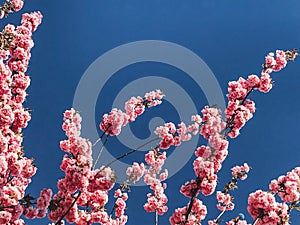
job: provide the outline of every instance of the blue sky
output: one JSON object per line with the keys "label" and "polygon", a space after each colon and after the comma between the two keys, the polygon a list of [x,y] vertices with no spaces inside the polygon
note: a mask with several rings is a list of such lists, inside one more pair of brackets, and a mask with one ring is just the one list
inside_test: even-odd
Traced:
{"label": "blue sky", "polygon": [[[26,156],[36,158],[35,162],[39,169],[27,191],[36,195],[42,187],[50,187],[56,190],[56,181],[64,174],[58,169],[63,155],[59,148],[59,141],[66,137],[61,129],[63,111],[72,107],[75,92],[81,78],[87,69],[96,59],[112,49],[124,44],[145,40],[159,40],[174,43],[192,51],[206,63],[216,78],[225,96],[228,81],[259,73],[266,53],[280,49],[300,48],[300,4],[299,0],[282,1],[278,0],[210,1],[197,0],[185,1],[176,0],[130,1],[118,1],[92,0],[87,2],[62,0],[58,2],[33,0],[26,1],[22,12],[41,11],[44,16],[42,24],[34,34],[35,46],[33,50],[29,73],[32,79],[26,106],[32,109],[32,120],[24,132],[25,139],[24,143]],[[254,93],[249,97],[256,102],[257,112],[242,130],[238,138],[230,141],[229,154],[219,175],[220,179],[218,189],[223,189],[223,185],[230,179],[230,167],[247,162],[253,167],[247,180],[240,183],[238,190],[234,191],[236,210],[232,213],[228,213],[224,218],[233,218],[240,212],[244,213],[249,222],[252,221],[246,210],[248,194],[258,189],[267,190],[269,181],[299,165],[299,109],[300,89],[299,78],[300,63],[299,59],[289,64],[285,70],[272,74],[276,84],[269,94]],[[203,90],[183,71],[173,66],[157,62],[141,62],[124,67],[112,75],[99,93],[94,115],[90,117],[99,124],[102,114],[110,110],[116,97],[123,87],[132,82],[133,88],[126,92],[134,96],[144,94],[140,90],[144,88],[145,92],[149,91],[147,81],[134,88],[135,81],[146,76],[162,77],[182,87],[193,101],[198,111],[208,103]],[[128,141],[132,135],[146,142],[151,134],[148,125],[152,118],[157,117],[169,121],[179,122],[178,109],[166,101],[163,105],[151,110],[130,126],[132,133],[125,137]],[[182,166],[182,169],[168,180],[169,212],[160,220],[160,224],[166,224],[175,207],[186,205],[189,200],[179,194],[178,190],[182,184],[193,177],[192,165],[193,155],[191,160]],[[129,225],[143,224],[154,224],[154,215],[143,212],[142,206],[146,200],[147,187],[133,187],[128,204]],[[127,149],[117,138],[111,138],[106,149],[114,156],[118,156]],[[214,197],[206,198],[201,196],[209,211],[208,218],[215,218],[217,214]],[[21,11],[0,22],[2,27],[7,23],[20,24]],[[125,159],[123,163],[130,163],[134,160],[142,160],[144,152],[140,152],[131,158]],[[295,224],[300,221],[300,214],[292,213],[291,221]],[[28,224],[47,224],[47,220],[28,221]],[[176,100],[185,107],[185,97]],[[204,140],[200,138],[198,145],[205,144]],[[169,152],[176,155],[176,149]],[[112,65],[116,62],[111,60]]]}

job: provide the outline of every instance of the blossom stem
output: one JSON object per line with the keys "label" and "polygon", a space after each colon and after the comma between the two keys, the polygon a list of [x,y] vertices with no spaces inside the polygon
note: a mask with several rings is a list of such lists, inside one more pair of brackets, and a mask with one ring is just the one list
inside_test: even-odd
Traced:
{"label": "blossom stem", "polygon": [[112,164],[120,159],[121,159],[137,151],[143,147],[149,144],[150,143],[160,139],[159,137],[155,138],[154,138],[141,145],[136,148],[129,151],[124,154],[123,155],[116,158],[104,166],[103,169],[108,167]]}
{"label": "blossom stem", "polygon": [[216,218],[214,221],[216,221],[218,224],[218,222],[221,217],[225,212],[227,210],[224,209]]}
{"label": "blossom stem", "polygon": [[99,160],[104,148],[106,143],[108,139],[108,135],[106,135],[106,138],[102,145],[97,157],[96,161],[95,162],[92,169],[95,170],[95,168]]}
{"label": "blossom stem", "polygon": [[94,147],[103,137],[111,126],[112,125],[109,125],[99,138],[92,144],[92,147]]}
{"label": "blossom stem", "polygon": [[155,225],[158,225],[158,213],[156,209],[155,214]]}
{"label": "blossom stem", "polygon": [[261,217],[257,217],[253,223],[252,224],[252,225],[256,225],[260,218]]}

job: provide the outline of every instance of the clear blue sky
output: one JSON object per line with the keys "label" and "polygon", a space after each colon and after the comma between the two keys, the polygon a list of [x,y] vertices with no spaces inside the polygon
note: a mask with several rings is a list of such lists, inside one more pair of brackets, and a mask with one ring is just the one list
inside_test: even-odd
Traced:
{"label": "clear blue sky", "polygon": [[[280,49],[300,48],[300,2],[296,0],[285,1],[277,0],[249,0],[239,1],[193,0],[189,1],[173,0],[161,1],[157,0],[147,1],[134,0],[124,1],[93,0],[87,1],[47,1],[31,0],[26,2],[22,12],[40,10],[44,16],[42,24],[34,34],[35,46],[33,50],[29,71],[32,80],[25,106],[32,109],[32,120],[24,132],[25,139],[24,143],[26,156],[36,158],[35,162],[39,169],[27,191],[36,196],[41,188],[50,187],[56,190],[56,181],[64,174],[58,169],[63,155],[59,148],[59,141],[65,138],[61,128],[63,111],[72,106],[74,94],[80,79],[88,67],[100,56],[112,49],[126,43],[143,40],[163,40],[183,46],[195,53],[208,65],[217,79],[225,96],[228,81],[254,73],[259,73],[266,53]],[[253,168],[247,180],[241,183],[238,190],[234,191],[236,210],[231,214],[225,214],[231,219],[241,212],[245,214],[248,221],[253,222],[246,210],[248,194],[258,189],[266,190],[270,180],[278,177],[296,166],[300,166],[299,139],[299,112],[300,86],[299,81],[300,61],[298,58],[294,63],[290,63],[283,71],[274,74],[275,85],[269,94],[255,93],[249,97],[256,101],[257,111],[251,121],[243,128],[239,137],[230,142],[229,154],[219,175],[220,179],[218,190],[230,179],[229,168],[247,161]],[[152,75],[163,77],[173,81],[187,91],[199,110],[208,103],[202,91],[183,71],[166,64],[151,62],[143,62],[125,67],[114,74],[101,91],[96,107],[95,121],[99,122],[102,114],[110,110],[116,96],[125,85],[145,76]],[[160,224],[168,224],[168,218],[176,206],[186,205],[188,200],[179,194],[178,190],[183,183],[194,176],[191,166],[193,156],[191,160],[175,175],[168,180],[169,212],[160,220]],[[154,224],[154,215],[143,212],[142,206],[146,200],[147,187],[135,187],[130,194],[127,213],[129,217],[128,225],[145,224]],[[147,140],[149,135],[148,122],[152,117],[161,117],[167,121],[179,122],[176,108],[167,103],[150,111],[130,126],[135,136]],[[112,137],[107,150],[116,156],[127,150],[120,142]],[[215,218],[216,214],[214,197],[208,198],[201,197],[208,207],[209,213],[208,218]],[[18,24],[22,13],[18,12],[1,21],[1,27],[8,22]],[[143,158],[143,152],[123,161],[129,163]],[[300,214],[293,213],[291,222],[297,225],[300,220]],[[47,224],[47,220],[28,221],[28,224]],[[133,88],[132,95],[142,95]],[[199,138],[199,145],[206,143]]]}

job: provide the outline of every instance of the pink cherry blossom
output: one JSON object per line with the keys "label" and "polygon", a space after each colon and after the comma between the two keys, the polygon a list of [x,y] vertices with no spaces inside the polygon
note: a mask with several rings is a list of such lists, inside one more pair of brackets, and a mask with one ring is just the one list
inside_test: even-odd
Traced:
{"label": "pink cherry blossom", "polygon": [[256,224],[260,225],[279,224],[283,221],[288,221],[289,219],[288,206],[284,203],[280,203],[276,202],[274,195],[272,193],[264,192],[260,190],[258,190],[255,192],[250,194],[248,198],[248,211],[253,218],[255,219],[259,218],[258,222]]}
{"label": "pink cherry blossom", "polygon": [[189,217],[187,218],[186,219],[186,214],[188,210],[188,206],[181,208],[177,208],[170,218],[169,221],[171,225],[179,225],[184,224],[189,225],[200,224],[202,220],[204,220],[206,216],[207,212],[206,206],[204,205],[203,205],[202,201],[198,199],[194,199],[193,203],[192,201],[191,213]]}
{"label": "pink cherry blossom", "polygon": [[241,180],[245,180],[247,178],[247,174],[250,170],[250,168],[248,164],[246,163],[245,162],[243,166],[236,166],[232,168],[231,169],[232,173],[232,177],[237,178],[239,178]]}
{"label": "pink cherry blossom", "polygon": [[234,208],[234,203],[232,201],[233,199],[231,195],[227,193],[227,194],[220,191],[217,191],[216,197],[218,202],[217,208],[222,211],[224,210],[228,211],[226,210],[233,210]]}
{"label": "pink cherry blossom", "polygon": [[0,19],[1,19],[5,16],[6,16],[10,13],[18,11],[22,9],[24,2],[23,0],[10,0],[8,1],[1,6],[0,11]]}
{"label": "pink cherry blossom", "polygon": [[128,167],[126,171],[126,175],[127,174],[129,178],[128,179],[129,182],[134,182],[132,183],[138,182],[143,175],[144,175],[145,169],[145,165],[143,163],[139,164],[135,162],[134,162],[132,166],[133,167]]}
{"label": "pink cherry blossom", "polygon": [[279,197],[285,202],[295,202],[299,200],[300,196],[299,189],[300,191],[300,178],[297,172],[297,169],[295,169],[290,172],[288,172],[285,176],[281,176],[276,180],[272,180],[269,186],[270,190],[275,193],[278,193]]}

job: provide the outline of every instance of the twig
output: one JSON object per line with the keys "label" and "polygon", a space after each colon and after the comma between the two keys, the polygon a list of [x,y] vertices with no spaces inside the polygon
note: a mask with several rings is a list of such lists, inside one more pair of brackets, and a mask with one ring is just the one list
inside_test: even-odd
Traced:
{"label": "twig", "polygon": [[120,159],[121,159],[137,151],[143,147],[154,141],[159,140],[159,137],[152,139],[138,147],[127,152],[121,156],[118,157],[113,160],[109,163],[104,166],[103,169],[108,167],[112,164]]}
{"label": "twig", "polygon": [[108,130],[112,125],[110,123],[106,129],[102,134],[95,142],[95,143],[92,144],[92,148],[93,147],[101,140],[104,135],[104,133],[105,135]]}
{"label": "twig", "polygon": [[99,160],[104,148],[106,143],[108,139],[108,135],[107,134],[105,141],[103,143],[99,152],[96,160],[94,164],[92,169],[94,170]]}
{"label": "twig", "polygon": [[258,216],[253,223],[252,224],[252,225],[256,225],[260,218]]}
{"label": "twig", "polygon": [[219,221],[219,220],[223,214],[224,214],[226,210],[224,209],[216,218],[214,221]]}

